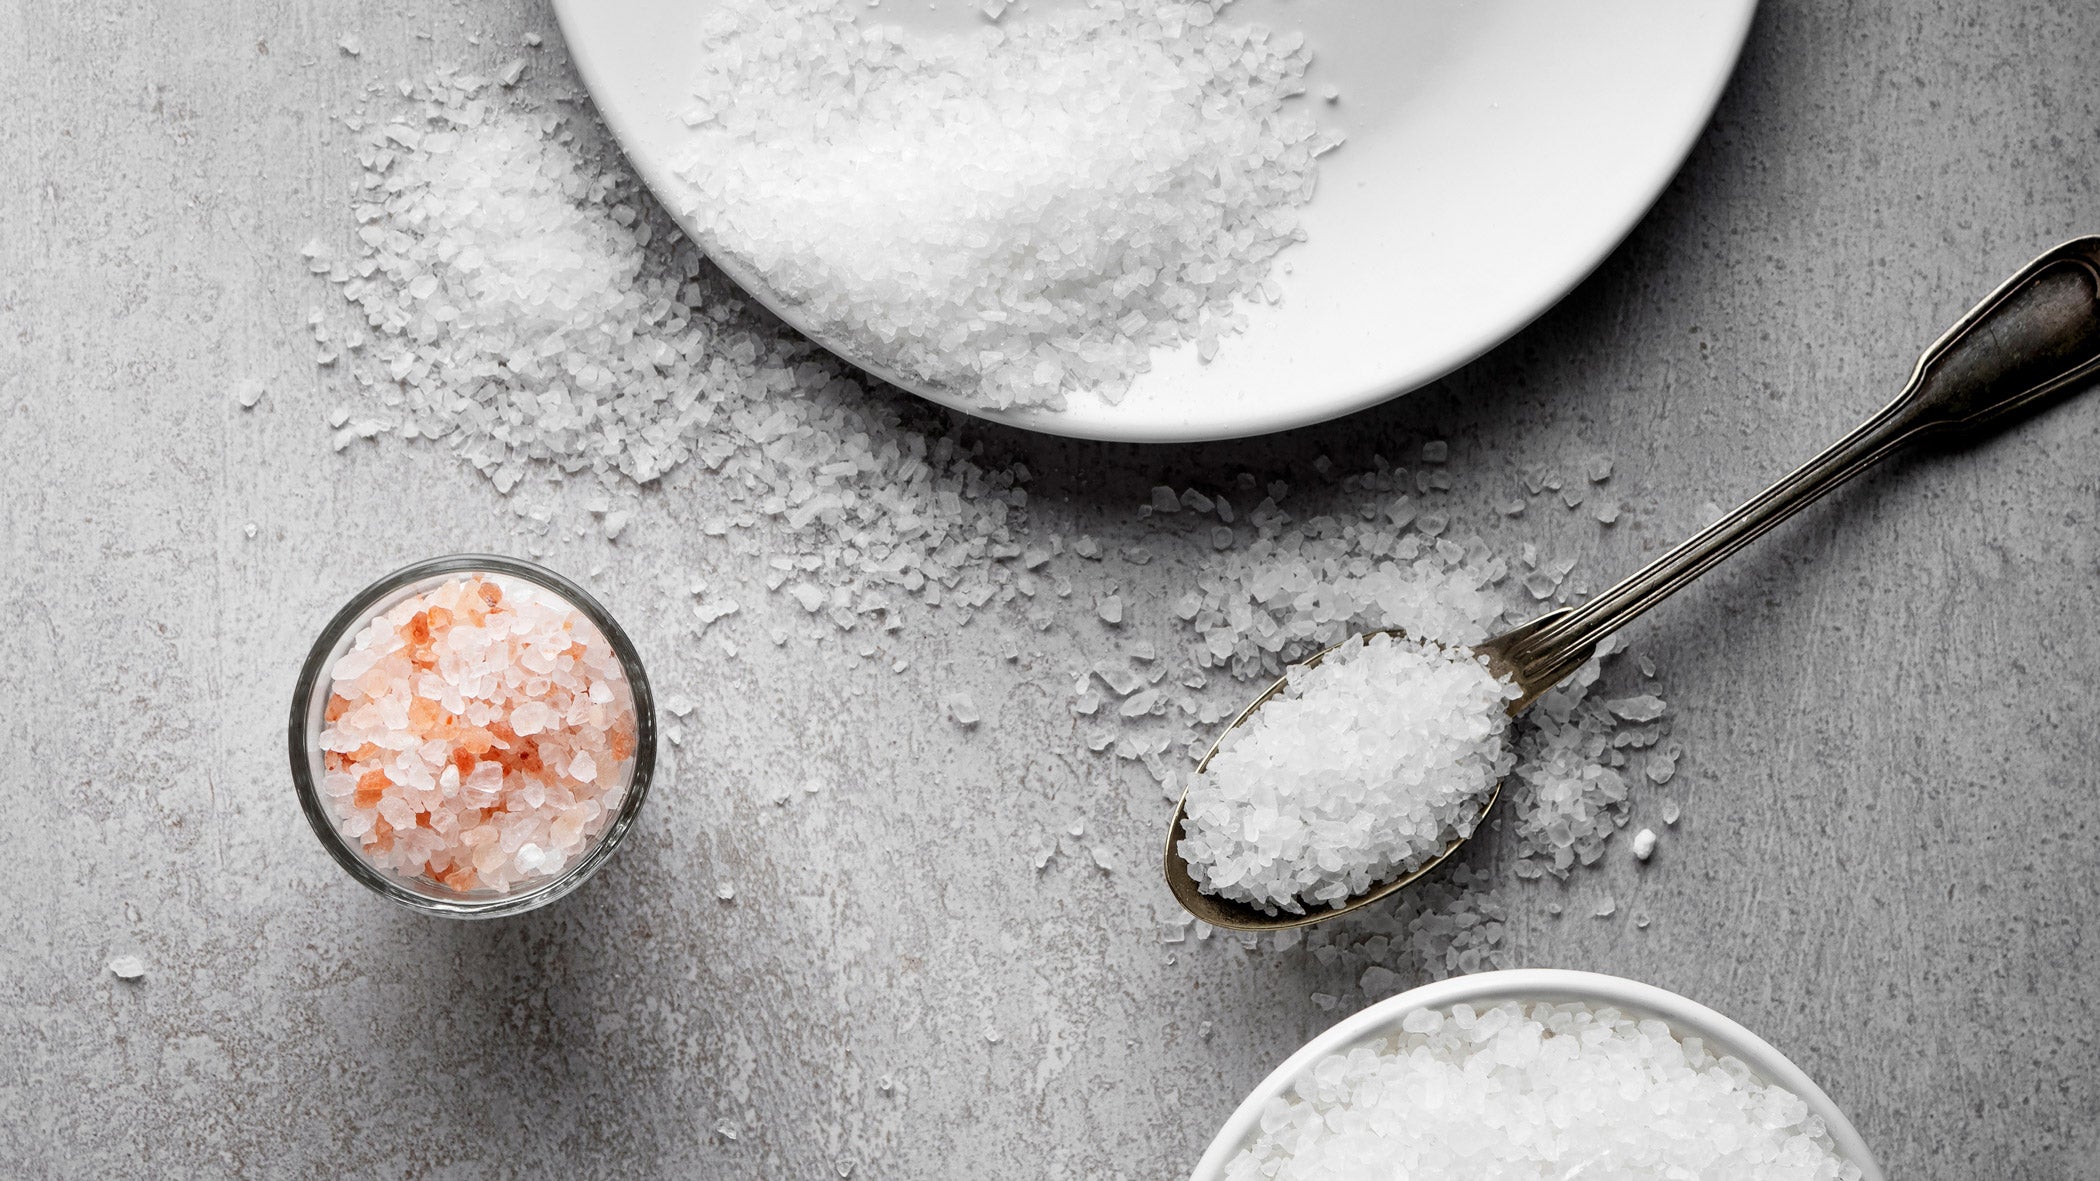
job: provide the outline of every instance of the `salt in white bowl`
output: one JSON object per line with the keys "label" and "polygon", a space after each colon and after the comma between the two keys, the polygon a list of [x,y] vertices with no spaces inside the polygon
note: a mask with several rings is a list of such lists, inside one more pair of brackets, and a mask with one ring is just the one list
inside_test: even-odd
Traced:
{"label": "salt in white bowl", "polygon": [[1232,1113],[1197,1165],[1190,1181],[1220,1181],[1230,1160],[1257,1138],[1263,1107],[1283,1094],[1321,1059],[1401,1031],[1401,1018],[1418,1009],[1445,1010],[1462,1003],[1482,1008],[1510,1001],[1525,1003],[1578,1003],[1614,1007],[1631,1015],[1663,1020],[1679,1038],[1698,1037],[1715,1053],[1736,1058],[1765,1082],[1797,1094],[1822,1121],[1837,1152],[1860,1168],[1863,1181],[1885,1181],[1884,1176],[1855,1127],[1824,1091],[1778,1050],[1728,1017],[1685,997],[1640,982],[1602,974],[1566,970],[1528,969],[1486,972],[1425,985],[1365,1008],[1314,1038],[1264,1079]]}

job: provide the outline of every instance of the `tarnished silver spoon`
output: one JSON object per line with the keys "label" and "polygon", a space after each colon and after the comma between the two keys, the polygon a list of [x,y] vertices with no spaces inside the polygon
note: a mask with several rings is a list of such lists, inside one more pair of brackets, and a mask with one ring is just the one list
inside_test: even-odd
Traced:
{"label": "tarnished silver spoon", "polygon": [[[1909,443],[1930,439],[1952,444],[1968,443],[2014,415],[2089,384],[2100,372],[2100,235],[2072,240],[2040,256],[1988,295],[1925,351],[1905,388],[1892,402],[1814,459],[1624,581],[1576,607],[1556,610],[1475,647],[1495,673],[1522,690],[1507,708],[1514,717],[1588,660],[1601,640],[1812,502]],[[1388,896],[1429,872],[1459,849],[1462,838],[1410,873],[1372,887],[1339,905],[1300,914],[1271,914],[1200,891],[1178,850],[1186,808],[1186,792],[1169,829],[1164,868],[1170,891],[1193,916],[1219,927],[1251,931],[1287,929],[1334,917]],[[1243,710],[1219,737],[1244,724],[1289,682],[1281,678]],[[1196,769],[1200,777],[1219,750],[1215,742]],[[1482,821],[1501,793],[1499,784],[1482,805]],[[1312,668],[1341,644],[1300,662]]]}

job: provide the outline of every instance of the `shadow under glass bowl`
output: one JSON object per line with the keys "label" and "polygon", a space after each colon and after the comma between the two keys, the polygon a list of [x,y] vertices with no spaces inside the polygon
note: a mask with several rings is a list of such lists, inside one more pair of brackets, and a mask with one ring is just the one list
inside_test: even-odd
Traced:
{"label": "shadow under glass bowl", "polygon": [[1267,1076],[1233,1112],[1197,1164],[1190,1181],[1221,1181],[1228,1163],[1259,1134],[1262,1114],[1269,1101],[1285,1094],[1322,1059],[1401,1031],[1405,1015],[1420,1009],[1444,1010],[1461,1003],[1482,1007],[1508,1002],[1582,1003],[1595,1007],[1612,1007],[1635,1017],[1660,1019],[1681,1039],[1698,1037],[1716,1054],[1736,1058],[1765,1084],[1778,1086],[1799,1097],[1822,1122],[1839,1156],[1860,1168],[1863,1181],[1884,1181],[1884,1176],[1858,1131],[1839,1107],[1808,1075],[1770,1044],[1723,1014],[1682,996],[1648,984],[1604,974],[1556,969],[1523,969],[1484,972],[1425,985],[1373,1004],[1318,1035]]}
{"label": "shadow under glass bowl", "polygon": [[[656,750],[656,730],[652,695],[640,657],[630,639],[601,604],[578,584],[540,565],[509,557],[471,553],[438,557],[397,570],[358,592],[324,627],[300,671],[290,710],[288,741],[292,776],[300,804],[316,836],[335,861],[354,879],[387,899],[428,915],[467,919],[514,915],[542,907],[572,892],[601,867],[622,842],[644,804],[652,780]],[[530,583],[559,597],[585,616],[605,638],[621,663],[635,711],[636,749],[618,811],[588,850],[560,873],[507,892],[454,890],[435,882],[401,875],[371,864],[340,831],[320,792],[324,755],[319,745],[332,688],[331,670],[369,621],[409,598],[432,590],[449,580],[472,574],[489,574]]]}

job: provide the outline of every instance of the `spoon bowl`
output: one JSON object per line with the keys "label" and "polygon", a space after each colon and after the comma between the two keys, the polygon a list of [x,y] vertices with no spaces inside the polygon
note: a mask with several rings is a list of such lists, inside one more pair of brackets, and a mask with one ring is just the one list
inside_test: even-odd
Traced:
{"label": "spoon bowl", "polygon": [[[1165,856],[1165,872],[1169,889],[1190,914],[1219,928],[1248,931],[1270,931],[1305,926],[1366,906],[1398,891],[1437,868],[1463,845],[1466,835],[1450,841],[1445,848],[1405,874],[1379,884],[1336,907],[1327,907],[1300,913],[1269,913],[1255,906],[1203,892],[1177,848],[1187,805],[1186,788],[1172,818]],[[1471,649],[1486,658],[1489,669],[1499,678],[1517,685],[1522,693],[1506,706],[1511,718],[1519,715],[1591,654],[1595,643],[1585,646],[1564,672],[1542,667],[1525,660],[1524,640],[1568,613],[1566,609],[1550,613]],[[1204,774],[1226,739],[1290,684],[1289,670],[1244,708],[1221,732],[1196,767],[1196,776]],[[1403,629],[1391,628],[1356,634],[1292,665],[1292,670],[1315,668],[1336,651],[1382,634],[1401,641],[1410,638]],[[1480,811],[1471,831],[1478,831],[1499,798],[1504,784],[1499,780],[1482,800]]]}
{"label": "spoon bowl", "polygon": [[[1813,460],[1625,580],[1576,607],[1559,609],[1475,647],[1494,674],[1521,689],[1508,711],[1514,717],[1592,657],[1600,641],[1803,508],[1913,441],[1972,442],[1989,434],[2017,413],[2039,407],[2100,377],[2100,235],[2072,240],[2041,255],[1990,293],[1923,353],[1904,389],[1894,400]],[[1163,867],[1169,889],[1190,914],[1215,926],[1244,931],[1280,930],[1312,924],[1374,903],[1418,880],[1449,858],[1471,834],[1461,836],[1411,872],[1376,885],[1338,905],[1298,914],[1276,914],[1202,892],[1178,850],[1188,802],[1185,790],[1170,825]],[[1288,685],[1288,671],[1234,718],[1196,767],[1201,778],[1224,741]],[[1311,668],[1344,645],[1363,642],[1371,633],[1353,636],[1295,665]],[[1500,783],[1484,797],[1475,833],[1502,792]]]}

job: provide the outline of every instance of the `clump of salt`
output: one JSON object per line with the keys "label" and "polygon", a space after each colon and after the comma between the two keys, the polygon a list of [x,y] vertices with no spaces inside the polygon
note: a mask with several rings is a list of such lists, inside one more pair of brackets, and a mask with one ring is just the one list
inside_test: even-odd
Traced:
{"label": "clump of salt", "polygon": [[1277,252],[1302,237],[1297,211],[1313,194],[1317,156],[1338,142],[1288,99],[1301,92],[1309,56],[1300,37],[1217,19],[1229,0],[1184,0],[1153,6],[1103,0],[950,38],[926,38],[858,20],[849,0],[740,0],[715,6],[703,23],[692,107],[687,209],[711,250],[735,258],[856,360],[991,407],[1058,404],[1080,390],[1118,400],[1157,349],[1194,342],[1205,361],[1245,319],[1241,306],[1262,292]]}
{"label": "clump of salt", "polygon": [[1268,1102],[1253,1138],[1224,1166],[1225,1181],[1542,1181],[1579,1176],[1638,1181],[1669,1178],[1787,1178],[1791,1181],[1858,1181],[1862,1170],[1839,1153],[1822,1121],[1800,1096],[1761,1079],[1737,1059],[1717,1055],[1702,1040],[1681,1038],[1665,1023],[1583,1003],[1503,1003],[1485,1008],[1463,1005],[1406,1013],[1400,1030],[1314,1062],[1287,1093]]}
{"label": "clump of salt", "polygon": [[487,890],[500,894],[555,876],[581,858],[617,814],[626,793],[638,742],[634,700],[618,655],[590,619],[553,592],[521,580],[486,575],[454,580],[397,603],[366,624],[330,671],[333,685],[319,742],[325,760],[320,792],[340,831],[374,865],[404,877],[425,879],[456,891]]}
{"label": "clump of salt", "polygon": [[1189,788],[1179,849],[1200,889],[1274,913],[1340,905],[1371,886],[1412,871],[1473,830],[1487,796],[1515,761],[1507,743],[1507,703],[1521,692],[1495,676],[1471,650],[1381,634],[1340,648],[1316,666],[1293,668],[1286,688],[1224,738],[1216,755]]}

